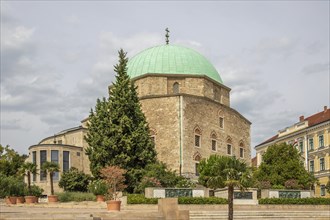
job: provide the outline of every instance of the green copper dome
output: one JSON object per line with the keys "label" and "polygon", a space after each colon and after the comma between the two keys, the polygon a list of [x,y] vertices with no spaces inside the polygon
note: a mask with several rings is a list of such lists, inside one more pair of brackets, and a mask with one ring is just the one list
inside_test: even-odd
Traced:
{"label": "green copper dome", "polygon": [[223,83],[219,74],[212,64],[203,56],[194,50],[185,47],[172,45],[162,45],[150,48],[149,48],[141,52],[129,60],[128,65],[128,75],[132,78],[138,77],[147,74],[175,74],[204,75],[220,83]]}

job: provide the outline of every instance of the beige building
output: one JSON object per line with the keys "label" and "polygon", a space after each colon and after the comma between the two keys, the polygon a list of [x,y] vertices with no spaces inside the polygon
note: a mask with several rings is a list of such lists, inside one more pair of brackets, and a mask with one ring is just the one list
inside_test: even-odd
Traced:
{"label": "beige building", "polygon": [[60,132],[49,137],[45,138],[36,145],[29,146],[29,156],[27,161],[37,164],[38,169],[38,173],[31,178],[32,182],[33,183],[40,186],[44,189],[46,194],[50,194],[50,181],[49,176],[40,170],[42,164],[46,161],[50,161],[58,163],[60,166],[60,172],[56,173],[53,178],[54,182],[54,188],[55,192],[59,192],[63,190],[58,187],[58,182],[62,173],[69,170],[71,167],[75,167],[84,172],[90,175],[88,156],[84,152],[84,148],[86,148],[87,144],[83,138],[87,130],[83,122],[83,126],[68,129]]}
{"label": "beige building", "polygon": [[[200,160],[214,154],[234,156],[245,161],[250,165],[251,161],[250,140],[250,122],[234,109],[230,107],[230,88],[224,85],[220,76],[212,64],[204,57],[194,50],[180,46],[168,45],[163,45],[144,50],[128,61],[128,73],[136,85],[142,108],[150,127],[150,135],[154,141],[159,160],[165,162],[170,168],[187,177],[197,179],[197,167]],[[89,162],[84,153],[84,149],[87,145],[83,138],[86,131],[85,120],[81,127],[70,129],[45,139],[38,144],[29,148],[30,154],[30,160],[40,165],[44,159],[52,160],[52,151],[57,150],[59,155],[53,160],[59,163],[63,172],[66,159],[65,152],[70,151],[69,162],[69,167],[73,166],[89,174]],[[37,175],[35,179],[37,184],[47,185],[46,180]],[[39,156],[46,151],[46,156]]]}
{"label": "beige building", "polygon": [[258,145],[255,148],[257,156],[257,165],[259,166],[262,161],[262,156],[269,146],[276,144],[286,142],[284,143],[292,144],[297,147],[301,154],[301,157],[304,162],[305,169],[313,173],[320,183],[315,185],[315,196],[330,197],[330,194],[326,192],[325,187],[330,177],[330,110],[324,105],[324,110],[308,117],[300,116],[299,121],[293,125],[279,131],[278,134]]}

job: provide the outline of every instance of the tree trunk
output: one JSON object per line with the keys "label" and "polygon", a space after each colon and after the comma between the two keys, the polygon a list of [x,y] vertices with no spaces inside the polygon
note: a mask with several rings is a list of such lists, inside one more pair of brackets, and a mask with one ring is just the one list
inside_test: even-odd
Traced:
{"label": "tree trunk", "polygon": [[50,177],[51,191],[51,195],[54,195],[53,182],[53,174],[54,173],[50,172]]}
{"label": "tree trunk", "polygon": [[28,183],[28,191],[30,197],[31,194],[31,179],[30,172],[27,173]]}
{"label": "tree trunk", "polygon": [[234,186],[230,185],[228,187],[228,220],[233,220],[233,198],[234,190]]}

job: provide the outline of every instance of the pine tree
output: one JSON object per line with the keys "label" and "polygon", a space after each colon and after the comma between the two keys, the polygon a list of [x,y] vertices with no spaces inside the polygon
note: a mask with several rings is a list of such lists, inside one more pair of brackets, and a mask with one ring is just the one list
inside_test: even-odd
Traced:
{"label": "pine tree", "polygon": [[[113,67],[116,74],[116,82],[110,88],[108,100],[97,100],[95,112],[91,111],[89,125],[89,129],[86,140],[90,147],[86,151],[91,162],[91,170],[94,176],[99,176],[99,170],[106,165],[112,165],[119,166],[124,169],[128,170],[128,175],[134,170],[142,169],[147,165],[156,161],[156,153],[154,145],[149,135],[149,128],[141,108],[134,83],[130,79],[127,73],[127,62],[126,53],[121,49],[119,52],[119,63]],[[129,182],[132,178],[128,178]]]}
{"label": "pine tree", "polygon": [[86,142],[90,145],[86,149],[86,154],[88,155],[90,163],[90,169],[94,177],[99,177],[99,170],[104,167],[108,163],[109,159],[109,149],[110,123],[110,115],[108,109],[108,102],[103,96],[103,100],[97,99],[95,110],[91,109],[89,117],[88,127],[88,131],[85,137]]}

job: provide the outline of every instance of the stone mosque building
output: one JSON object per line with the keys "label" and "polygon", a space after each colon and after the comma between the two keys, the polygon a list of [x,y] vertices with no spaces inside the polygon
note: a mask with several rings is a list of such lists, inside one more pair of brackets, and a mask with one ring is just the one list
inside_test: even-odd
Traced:
{"label": "stone mosque building", "polygon": [[[225,85],[216,69],[204,56],[192,49],[175,45],[166,44],[149,48],[139,53],[130,59],[128,65],[128,74],[135,83],[143,110],[150,127],[150,136],[154,141],[159,160],[165,162],[171,170],[176,170],[178,174],[194,179],[198,177],[197,167],[200,160],[214,154],[235,156],[250,164],[251,159],[250,142],[250,128],[251,122],[230,106],[230,88]],[[61,171],[55,176],[56,181],[60,179],[61,173],[73,167],[90,174],[88,157],[83,150],[88,146],[83,137],[87,133],[86,118],[80,126],[62,131],[44,139],[38,144],[29,147],[29,161],[37,164],[38,168],[44,161],[53,161],[59,163]],[[39,185],[46,189],[45,193],[49,192],[49,181],[47,176],[41,172],[31,178],[35,184]],[[55,191],[62,191],[56,187]]]}

